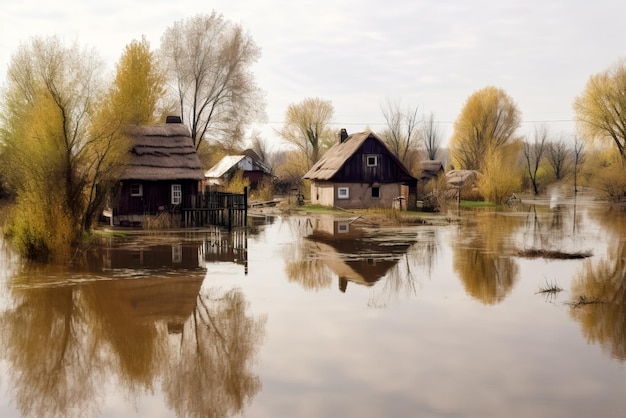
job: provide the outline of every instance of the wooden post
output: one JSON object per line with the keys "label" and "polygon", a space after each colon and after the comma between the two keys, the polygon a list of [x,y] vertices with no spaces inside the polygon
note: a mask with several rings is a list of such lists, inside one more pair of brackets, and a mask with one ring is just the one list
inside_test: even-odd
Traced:
{"label": "wooden post", "polygon": [[244,215],[243,226],[246,227],[247,227],[247,218],[248,198],[248,186],[244,187]]}

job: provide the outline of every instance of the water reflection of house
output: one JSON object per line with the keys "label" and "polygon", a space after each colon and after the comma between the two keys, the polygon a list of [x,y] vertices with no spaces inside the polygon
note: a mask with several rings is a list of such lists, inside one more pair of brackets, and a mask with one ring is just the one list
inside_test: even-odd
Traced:
{"label": "water reflection of house", "polygon": [[368,231],[357,224],[358,219],[333,220],[329,219],[317,219],[313,222],[313,232],[307,237],[309,249],[318,255],[325,265],[338,276],[340,291],[345,292],[349,282],[367,286],[371,286],[388,274],[390,270],[396,266],[399,260],[413,243],[407,236],[400,235],[393,230],[376,230]]}
{"label": "water reflection of house", "polygon": [[198,295],[206,273],[202,256],[202,243],[198,241],[181,241],[153,244],[134,242],[108,246],[103,249],[102,270],[113,276],[114,280],[97,281],[98,293],[108,304],[110,309],[115,310],[117,316],[123,315],[126,320],[135,323],[152,323],[163,321],[167,324],[168,331],[172,333],[180,333],[184,323],[194,311]]}

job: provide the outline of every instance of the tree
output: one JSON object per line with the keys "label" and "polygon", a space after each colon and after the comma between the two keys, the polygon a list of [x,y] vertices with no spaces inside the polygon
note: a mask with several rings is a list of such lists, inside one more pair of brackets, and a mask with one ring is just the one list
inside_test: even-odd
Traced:
{"label": "tree", "polygon": [[123,123],[129,123],[141,125],[148,124],[153,124],[163,119],[163,115],[159,113],[159,104],[165,97],[165,74],[160,68],[155,53],[151,51],[149,42],[143,36],[141,41],[134,40],[127,45],[116,67],[116,76],[105,100],[105,104],[101,110],[102,116],[111,119],[119,120]]}
{"label": "tree", "polygon": [[42,258],[60,256],[79,240],[81,233],[90,229],[98,212],[96,207],[103,199],[97,199],[99,183],[119,165],[117,159],[121,153],[116,141],[119,137],[103,129],[96,132],[92,123],[102,93],[100,73],[103,64],[94,52],[80,50],[76,43],[66,48],[57,37],[45,38],[34,38],[31,43],[22,45],[12,58],[7,74],[7,84],[2,102],[2,145],[0,169],[6,182],[16,196],[16,205],[8,225],[8,231],[25,255],[32,258]]}
{"label": "tree", "polygon": [[381,136],[383,141],[389,149],[403,164],[407,165],[407,160],[411,150],[415,150],[418,145],[419,131],[418,127],[417,106],[413,109],[409,108],[405,111],[400,108],[400,104],[387,101],[386,107],[380,107],[386,122],[387,126]]}
{"label": "tree", "polygon": [[569,174],[571,169],[570,162],[571,150],[565,139],[561,138],[550,142],[547,147],[547,159],[556,180],[557,181],[561,181]]}
{"label": "tree", "polygon": [[578,136],[576,136],[574,144],[574,193],[578,193],[578,174],[581,166],[584,162],[585,158],[585,154],[584,141]]}
{"label": "tree", "polygon": [[573,106],[580,131],[585,139],[593,140],[612,141],[616,147],[622,159],[626,161],[626,61],[621,61],[606,70],[590,77],[583,92],[575,100]]}
{"label": "tree", "polygon": [[483,171],[485,155],[495,156],[498,151],[515,139],[514,135],[520,125],[521,114],[513,100],[504,90],[490,86],[477,91],[470,96],[455,123],[450,146],[454,168]]}
{"label": "tree", "polygon": [[427,154],[429,160],[436,160],[438,156],[442,141],[443,134],[441,131],[439,126],[435,120],[434,114],[431,112],[427,119],[426,118],[422,125],[421,134],[421,138],[424,144]]}
{"label": "tree", "polygon": [[535,129],[532,144],[528,141],[524,141],[523,150],[527,173],[531,181],[533,188],[534,195],[539,195],[538,182],[538,178],[537,174],[546,148],[548,133],[546,126],[542,126]]}
{"label": "tree", "polygon": [[335,136],[333,132],[329,127],[334,115],[334,110],[332,102],[318,98],[307,98],[296,104],[290,104],[286,112],[285,123],[282,129],[278,132],[280,136],[288,142],[296,146],[304,158],[308,167],[311,167],[320,157],[325,150],[330,147],[332,140]]}
{"label": "tree", "polygon": [[224,143],[237,143],[242,142],[246,126],[255,120],[264,120],[264,104],[261,93],[255,83],[250,68],[260,56],[260,50],[249,35],[241,27],[226,20],[214,12],[209,15],[200,15],[174,23],[162,36],[160,51],[167,69],[168,76],[174,87],[176,99],[182,120],[189,126],[197,150],[204,139]]}

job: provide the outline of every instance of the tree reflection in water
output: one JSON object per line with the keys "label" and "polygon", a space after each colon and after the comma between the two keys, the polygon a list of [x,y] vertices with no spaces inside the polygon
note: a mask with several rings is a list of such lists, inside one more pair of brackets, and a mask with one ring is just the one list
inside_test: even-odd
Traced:
{"label": "tree reflection in water", "polygon": [[264,334],[265,318],[247,315],[247,303],[241,289],[221,290],[201,287],[205,270],[151,271],[140,277],[112,277],[95,274],[26,267],[9,279],[10,307],[1,314],[0,321],[4,358],[9,365],[15,404],[22,416],[52,417],[97,416],[106,385],[119,382],[120,392],[131,398],[151,394],[159,387],[165,393],[166,404],[180,416],[200,417],[227,416],[241,413],[261,387],[259,378],[251,370],[254,358]]}
{"label": "tree reflection in water", "polygon": [[461,280],[468,294],[485,304],[494,304],[502,302],[511,291],[518,278],[518,266],[512,255],[512,247],[509,238],[519,227],[519,222],[513,222],[510,217],[492,213],[490,214],[479,214],[475,217],[473,226],[467,226],[459,229],[460,234],[452,243],[454,270]]}
{"label": "tree reflection in water", "polygon": [[616,216],[611,210],[599,217],[599,221],[605,225],[604,231],[608,231],[611,237],[607,255],[596,262],[585,261],[582,271],[574,279],[572,285],[572,295],[570,315],[580,323],[583,334],[588,342],[599,344],[605,350],[613,357],[623,362],[626,358],[626,243],[623,239],[626,229],[626,221],[622,213]]}

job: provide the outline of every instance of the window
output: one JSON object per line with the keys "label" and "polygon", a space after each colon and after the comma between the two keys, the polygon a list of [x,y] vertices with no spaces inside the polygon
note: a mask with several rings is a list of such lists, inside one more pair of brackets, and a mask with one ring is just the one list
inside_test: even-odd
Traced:
{"label": "window", "polygon": [[369,167],[374,167],[378,165],[378,159],[376,155],[368,155],[366,158],[366,165]]}
{"label": "window", "polygon": [[339,187],[337,190],[339,200],[340,199],[348,199],[349,197],[349,188],[347,187]]}
{"label": "window", "polygon": [[337,232],[340,233],[348,233],[349,231],[349,222],[344,221],[342,222],[338,222],[337,225]]}
{"label": "window", "polygon": [[371,197],[374,198],[380,198],[380,188],[378,187],[372,187],[371,190]]}
{"label": "window", "polygon": [[130,195],[135,197],[139,197],[143,196],[143,189],[142,184],[138,183],[131,183],[130,188]]}
{"label": "window", "polygon": [[177,205],[181,204],[182,198],[182,194],[181,185],[179,184],[172,184],[171,187],[171,201],[172,205]]}

